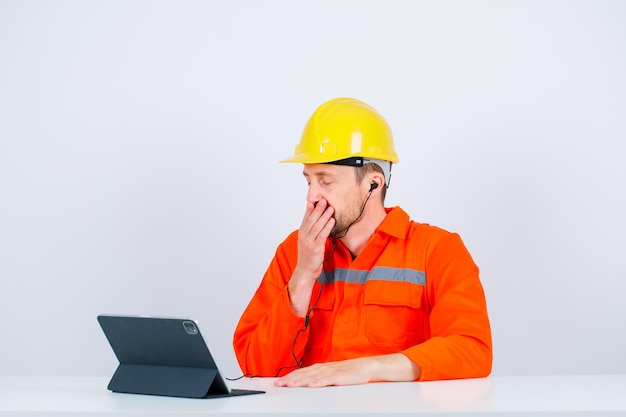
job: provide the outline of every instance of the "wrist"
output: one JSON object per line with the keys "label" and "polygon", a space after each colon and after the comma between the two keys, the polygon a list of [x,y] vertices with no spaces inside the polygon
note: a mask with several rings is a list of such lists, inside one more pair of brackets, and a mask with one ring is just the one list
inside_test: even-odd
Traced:
{"label": "wrist", "polygon": [[294,274],[287,285],[287,291],[292,311],[299,317],[304,317],[308,310],[313,286],[315,281],[309,280],[298,275],[294,271]]}
{"label": "wrist", "polygon": [[384,355],[372,357],[373,360],[370,365],[370,375],[372,376],[372,380],[381,381],[414,381],[418,379],[421,371],[419,366],[412,361],[405,355],[401,353],[396,353],[392,354]]}

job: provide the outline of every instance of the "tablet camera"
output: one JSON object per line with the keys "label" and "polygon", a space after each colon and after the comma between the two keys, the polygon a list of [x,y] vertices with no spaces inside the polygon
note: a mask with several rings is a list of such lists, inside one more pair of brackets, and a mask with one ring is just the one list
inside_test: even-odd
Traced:
{"label": "tablet camera", "polygon": [[183,327],[186,332],[187,333],[191,335],[197,335],[198,333],[198,329],[195,323],[191,321],[183,321],[182,323]]}

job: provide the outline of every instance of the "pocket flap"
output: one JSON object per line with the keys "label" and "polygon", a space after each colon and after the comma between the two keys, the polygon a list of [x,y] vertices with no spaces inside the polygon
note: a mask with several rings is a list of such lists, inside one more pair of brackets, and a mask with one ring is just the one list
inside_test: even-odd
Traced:
{"label": "pocket flap", "polygon": [[396,306],[405,306],[413,308],[420,308],[424,289],[423,285],[406,282],[393,282],[382,280],[369,279],[367,282],[364,299],[364,304]]}

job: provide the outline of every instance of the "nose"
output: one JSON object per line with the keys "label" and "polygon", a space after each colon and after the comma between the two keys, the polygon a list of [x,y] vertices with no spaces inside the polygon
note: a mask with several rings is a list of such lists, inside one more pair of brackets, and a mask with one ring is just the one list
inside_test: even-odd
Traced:
{"label": "nose", "polygon": [[307,195],[307,201],[315,205],[322,197],[318,186],[317,186],[313,183],[311,183],[308,188]]}

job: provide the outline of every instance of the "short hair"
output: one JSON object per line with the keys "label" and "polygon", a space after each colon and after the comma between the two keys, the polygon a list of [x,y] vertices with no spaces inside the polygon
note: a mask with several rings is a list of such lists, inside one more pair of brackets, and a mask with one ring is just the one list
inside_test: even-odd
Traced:
{"label": "short hair", "polygon": [[[381,174],[385,177],[383,170],[378,164],[374,163],[366,163],[361,167],[355,167],[355,174],[357,183],[361,183],[367,174],[374,172],[377,172]],[[382,188],[381,195],[381,200],[384,204],[388,184],[385,183]]]}

